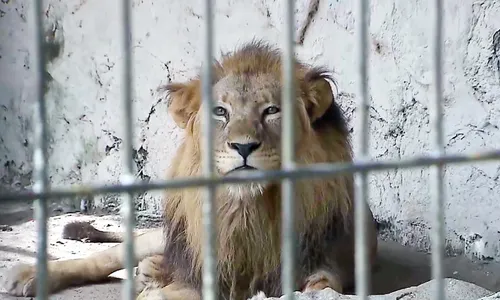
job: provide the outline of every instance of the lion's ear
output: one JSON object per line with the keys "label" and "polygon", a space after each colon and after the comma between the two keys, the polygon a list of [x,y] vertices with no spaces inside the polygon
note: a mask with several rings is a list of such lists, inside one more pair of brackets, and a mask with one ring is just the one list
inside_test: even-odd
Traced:
{"label": "lion's ear", "polygon": [[311,122],[312,123],[323,116],[328,109],[332,104],[334,100],[334,97],[331,85],[328,81],[329,77],[320,73],[316,70],[311,70],[306,76],[306,85],[308,89],[307,98],[305,101],[305,106]]}
{"label": "lion's ear", "polygon": [[200,108],[200,84],[199,80],[192,80],[186,83],[169,83],[161,89],[165,90],[168,93],[169,99],[168,111],[178,126],[184,129],[190,120]]}

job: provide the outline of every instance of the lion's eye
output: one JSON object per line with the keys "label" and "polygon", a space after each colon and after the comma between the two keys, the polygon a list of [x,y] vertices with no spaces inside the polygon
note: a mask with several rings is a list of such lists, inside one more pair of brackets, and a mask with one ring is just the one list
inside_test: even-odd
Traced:
{"label": "lion's eye", "polygon": [[280,111],[278,107],[274,106],[271,106],[269,107],[264,110],[264,114],[269,115],[275,114],[279,112]]}
{"label": "lion's eye", "polygon": [[219,116],[225,116],[227,113],[226,109],[220,106],[218,106],[213,109],[213,111],[214,115]]}

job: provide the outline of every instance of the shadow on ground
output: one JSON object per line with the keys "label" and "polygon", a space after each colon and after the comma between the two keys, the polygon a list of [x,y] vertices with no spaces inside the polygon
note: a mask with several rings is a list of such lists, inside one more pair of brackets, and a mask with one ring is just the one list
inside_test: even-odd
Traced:
{"label": "shadow on ground", "polygon": [[24,202],[19,203],[0,203],[0,225],[17,225],[28,221],[33,218],[33,211],[31,203],[22,203]]}
{"label": "shadow on ground", "polygon": [[[408,247],[402,246],[394,242],[381,241],[379,244],[379,250],[378,267],[372,276],[372,286],[374,294],[386,294],[404,288],[411,286],[415,286],[425,282],[431,280],[431,255],[416,251]],[[444,275],[449,278],[453,278],[472,283],[494,292],[500,291],[500,263],[490,262],[474,262],[464,257],[447,257],[444,261]]]}

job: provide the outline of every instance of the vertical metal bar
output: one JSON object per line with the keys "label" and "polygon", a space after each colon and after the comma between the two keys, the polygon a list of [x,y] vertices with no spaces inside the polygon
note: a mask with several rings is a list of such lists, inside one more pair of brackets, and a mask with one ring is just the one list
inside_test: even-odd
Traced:
{"label": "vertical metal bar", "polygon": [[[125,185],[132,183],[134,181],[133,170],[133,126],[132,122],[133,118],[132,109],[133,82],[132,73],[132,56],[131,41],[132,37],[131,0],[122,0],[121,8],[122,28],[122,43],[124,58],[124,68],[122,76],[123,100],[123,126],[124,130],[123,147],[123,156],[124,172],[121,177],[121,183]],[[135,222],[133,193],[130,192],[125,195],[122,207],[122,213],[125,224],[125,249],[124,258],[127,277],[123,287],[123,298],[129,300],[134,300],[135,290],[133,275],[133,269],[135,264],[134,253],[133,228]]]}
{"label": "vertical metal bar", "polygon": [[[35,96],[37,100],[34,127],[34,154],[33,158],[34,166],[34,181],[33,192],[44,192],[49,189],[47,153],[48,138],[46,105],[45,98],[46,63],[44,34],[43,25],[43,0],[38,0],[34,2],[34,12],[35,48],[35,63],[34,65],[36,86],[35,91]],[[48,299],[47,278],[47,219],[48,215],[47,202],[48,199],[44,197],[36,200],[34,210],[35,217],[37,224],[37,268],[36,299]]]}
{"label": "vertical metal bar", "polygon": [[[359,114],[359,124],[358,128],[360,128],[358,148],[357,152],[358,160],[364,161],[368,159],[369,151],[369,108],[370,106],[368,88],[368,72],[369,50],[368,38],[369,22],[369,4],[368,0],[358,0],[357,21],[358,48],[357,46],[359,63],[358,76]],[[368,299],[370,277],[367,250],[367,238],[366,234],[368,197],[368,171],[363,171],[355,174],[355,265],[356,293],[360,299]]]}
{"label": "vertical metal bar", "polygon": [[[285,3],[285,10],[283,50],[283,68],[282,105],[282,139],[281,143],[282,161],[282,169],[290,170],[294,168],[295,141],[294,137],[295,109],[295,96],[294,64],[295,60],[294,47],[294,0],[287,0]],[[293,299],[295,287],[295,271],[296,241],[294,224],[295,212],[294,188],[292,179],[288,177],[282,180],[282,241],[281,257],[282,263],[281,269],[282,279],[282,289],[286,299]]]}
{"label": "vertical metal bar", "polygon": [[[445,234],[444,223],[444,210],[443,205],[444,199],[443,168],[443,164],[432,165],[430,171],[430,184],[432,197],[433,223],[431,235],[432,239],[432,276],[435,281],[436,293],[435,299],[440,300],[445,300],[445,293],[443,279],[443,267],[444,245]],[[443,122],[442,118],[443,110],[442,104],[443,100],[442,93],[443,88],[442,77],[442,53],[443,31],[443,5],[442,0],[435,0],[435,5],[433,11],[433,30],[434,34],[433,45],[433,70],[435,99],[434,106],[430,110],[431,123],[434,127],[432,131],[432,142],[435,156],[444,156],[444,137]]]}
{"label": "vertical metal bar", "polygon": [[[203,116],[204,126],[201,127],[205,130],[203,137],[203,175],[209,178],[213,176],[214,167],[213,156],[213,116],[212,118],[213,102],[212,87],[213,71],[212,67],[213,61],[213,39],[214,35],[213,28],[213,7],[215,1],[211,0],[204,0],[205,27],[204,38],[204,46],[202,78],[202,86]],[[203,285],[202,289],[203,299],[216,300],[217,296],[216,273],[216,252],[215,210],[214,206],[216,185],[210,184],[206,186],[203,208],[204,240],[203,243],[204,254],[203,267]]]}

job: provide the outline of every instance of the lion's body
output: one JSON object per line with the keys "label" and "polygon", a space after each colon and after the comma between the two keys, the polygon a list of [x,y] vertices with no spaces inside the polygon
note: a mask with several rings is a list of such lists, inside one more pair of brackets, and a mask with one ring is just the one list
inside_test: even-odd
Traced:
{"label": "lion's body", "polygon": [[[215,132],[215,165],[217,174],[223,176],[235,172],[246,172],[250,169],[269,170],[279,169],[281,165],[281,147],[279,114],[281,79],[281,60],[278,52],[260,43],[252,43],[225,57],[214,66]],[[259,182],[232,186],[226,185],[218,187],[216,194],[217,250],[218,287],[223,299],[245,299],[262,290],[268,296],[281,296],[281,190],[278,182]],[[297,290],[307,290],[330,287],[339,291],[352,286],[354,278],[353,180],[351,174],[327,178],[302,180],[295,182],[296,211],[295,222],[298,241]],[[154,257],[154,264],[144,264],[141,273],[147,273],[146,279],[159,289],[146,289],[139,297],[146,300],[165,295],[168,299],[199,299],[201,294],[202,243],[203,239],[202,214],[203,188],[169,190],[166,194],[164,205],[164,228],[136,237],[136,259],[140,261],[147,257]],[[296,141],[295,156],[297,164],[348,162],[352,160],[348,132],[338,104],[334,102],[330,86],[320,70],[296,63],[297,90]],[[200,80],[196,78],[186,83],[169,84],[166,88],[172,100],[168,110],[180,127],[185,129],[186,135],[172,162],[168,178],[181,178],[201,175],[201,92]],[[78,261],[82,263],[53,262],[49,263],[51,279],[60,283],[56,287],[65,287],[71,284],[103,279],[112,272],[122,268],[122,244]],[[370,261],[373,262],[377,246],[375,226],[372,222],[368,228]],[[33,268],[24,267],[23,271],[11,277],[22,283],[27,274],[34,278]],[[19,288],[10,288],[20,295]],[[74,272],[73,276],[67,276],[67,272]],[[239,170],[243,162],[246,168]]]}

